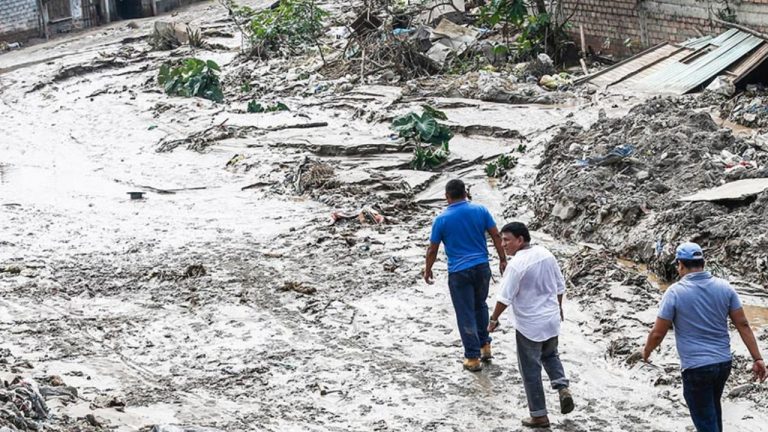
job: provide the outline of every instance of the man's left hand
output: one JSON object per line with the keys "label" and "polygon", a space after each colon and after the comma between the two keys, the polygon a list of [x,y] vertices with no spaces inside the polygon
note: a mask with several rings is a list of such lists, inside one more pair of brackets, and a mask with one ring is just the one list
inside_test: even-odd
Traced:
{"label": "man's left hand", "polygon": [[768,372],[765,364],[763,360],[758,360],[753,363],[753,372],[755,381],[764,382],[768,376]]}

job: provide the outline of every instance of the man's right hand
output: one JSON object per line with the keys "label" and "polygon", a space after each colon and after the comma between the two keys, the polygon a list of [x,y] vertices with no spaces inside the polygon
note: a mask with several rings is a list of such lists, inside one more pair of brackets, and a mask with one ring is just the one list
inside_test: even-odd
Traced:
{"label": "man's right hand", "polygon": [[768,372],[766,368],[765,362],[762,360],[754,361],[752,370],[754,375],[754,379],[760,382],[764,382],[768,376]]}
{"label": "man's right hand", "polygon": [[489,322],[488,329],[487,327],[488,332],[492,332],[496,331],[499,325],[499,324],[497,320],[490,320]]}
{"label": "man's right hand", "polygon": [[424,280],[427,284],[431,284],[430,285],[434,283],[434,277],[431,269],[425,269],[424,272]]}

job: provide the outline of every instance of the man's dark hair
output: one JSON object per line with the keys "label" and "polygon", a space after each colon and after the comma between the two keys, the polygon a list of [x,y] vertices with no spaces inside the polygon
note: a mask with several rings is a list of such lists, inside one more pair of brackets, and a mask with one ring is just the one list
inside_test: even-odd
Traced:
{"label": "man's dark hair", "polygon": [[704,268],[705,262],[703,259],[687,260],[681,259],[677,260],[687,269],[689,270],[694,269]]}
{"label": "man's dark hair", "polygon": [[528,243],[531,241],[530,233],[526,225],[520,222],[512,222],[503,226],[501,233],[509,233],[517,237],[523,237],[524,241]]}
{"label": "man's dark hair", "polygon": [[449,198],[458,200],[459,199],[466,198],[467,194],[465,185],[463,181],[458,179],[453,179],[448,182],[445,189],[447,194]]}

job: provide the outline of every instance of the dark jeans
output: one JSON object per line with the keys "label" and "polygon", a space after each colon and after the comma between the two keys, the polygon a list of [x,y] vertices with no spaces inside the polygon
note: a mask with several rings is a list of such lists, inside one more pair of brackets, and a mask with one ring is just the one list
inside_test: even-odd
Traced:
{"label": "dark jeans", "polygon": [[449,274],[448,282],[451,298],[456,314],[459,330],[464,348],[464,354],[466,358],[479,358],[481,346],[492,341],[487,330],[489,322],[489,315],[486,300],[488,296],[491,271],[488,262],[468,269]]}
{"label": "dark jeans", "polygon": [[542,380],[541,370],[543,366],[549,378],[552,388],[557,390],[568,387],[569,382],[565,375],[564,370],[559,358],[558,347],[558,337],[554,337],[542,342],[536,342],[527,338],[516,330],[517,352],[520,372],[522,376],[527,398],[529,410],[532,417],[539,417],[547,415],[545,396]]}
{"label": "dark jeans", "polygon": [[719,432],[723,430],[722,419],[721,399],[725,384],[731,372],[733,362],[729,361],[691,369],[687,369],[682,372],[684,398],[687,402],[692,420],[698,432]]}

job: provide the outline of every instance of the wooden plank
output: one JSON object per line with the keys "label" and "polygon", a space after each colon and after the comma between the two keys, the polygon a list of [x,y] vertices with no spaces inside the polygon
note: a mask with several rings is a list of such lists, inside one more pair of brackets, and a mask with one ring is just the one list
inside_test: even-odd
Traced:
{"label": "wooden plank", "polygon": [[623,60],[609,67],[590,75],[579,78],[573,82],[577,84],[590,81],[595,78],[611,71],[639,57],[643,56],[656,50],[664,46],[669,44],[667,43],[661,43],[646,50],[632,57]]}
{"label": "wooden plank", "polygon": [[653,51],[646,54],[635,57],[630,61],[591,81],[592,83],[601,87],[606,87],[619,82],[660,61],[674,54],[682,49],[670,44],[666,44]]}
{"label": "wooden plank", "polygon": [[765,61],[768,57],[768,43],[764,43],[750,55],[735,65],[730,67],[726,72],[734,76],[734,83],[737,83],[745,78],[750,73]]}

